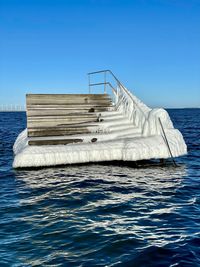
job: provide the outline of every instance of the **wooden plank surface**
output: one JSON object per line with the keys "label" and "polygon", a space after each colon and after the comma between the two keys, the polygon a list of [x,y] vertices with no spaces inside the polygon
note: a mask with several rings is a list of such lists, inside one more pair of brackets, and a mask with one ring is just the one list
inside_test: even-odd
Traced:
{"label": "wooden plank surface", "polygon": [[73,143],[80,143],[84,141],[81,139],[64,139],[52,140],[48,139],[50,140],[29,140],[29,145],[39,146],[46,145],[65,145]]}
{"label": "wooden plank surface", "polygon": [[62,119],[60,120],[68,119],[72,119],[76,120],[78,117],[78,119],[91,118],[95,118],[100,114],[97,114],[93,112],[93,113],[88,112],[86,113],[80,114],[79,112],[78,116],[76,113],[68,113],[65,115],[57,115],[47,116],[43,115],[34,117],[34,116],[32,117],[28,117],[28,119],[33,120],[43,119],[50,120],[55,120]]}
{"label": "wooden plank surface", "polygon": [[55,127],[69,126],[74,124],[74,125],[86,123],[93,122],[97,122],[97,119],[91,118],[86,119],[88,118],[83,119],[81,118],[77,118],[76,120],[69,118],[68,119],[57,121],[47,121],[49,120],[43,121],[38,120],[34,121],[27,121],[27,124],[28,128],[41,127]]}
{"label": "wooden plank surface", "polygon": [[47,130],[37,129],[36,131],[32,131],[31,128],[28,132],[28,137],[37,137],[54,136],[64,136],[77,135],[90,133],[91,132],[87,129],[82,128],[76,129],[63,129],[65,130],[55,128],[53,129],[45,129]]}
{"label": "wooden plank surface", "polygon": [[42,98],[51,97],[64,97],[68,98],[71,97],[78,98],[78,97],[82,98],[86,97],[93,98],[102,98],[100,97],[104,98],[107,97],[107,98],[111,97],[107,94],[33,94],[30,93],[26,94],[26,97],[44,97]]}
{"label": "wooden plank surface", "polygon": [[27,107],[29,108],[33,107],[38,108],[36,107],[49,108],[57,108],[55,107],[63,108],[72,106],[76,106],[78,107],[80,105],[88,105],[93,106],[91,105],[103,106],[112,105],[112,101],[108,100],[94,101],[83,102],[73,101],[67,101],[63,99],[58,100],[60,101],[53,101],[55,100],[49,101],[37,100],[31,103],[28,103],[27,101]]}
{"label": "wooden plank surface", "polygon": [[27,105],[34,104],[64,104],[68,103],[70,104],[77,103],[82,104],[87,103],[91,103],[106,102],[104,103],[110,102],[110,97],[109,99],[108,95],[84,95],[64,94],[42,94],[36,95],[38,94],[27,94],[26,97],[26,101]]}
{"label": "wooden plank surface", "polygon": [[[108,95],[104,94],[27,94],[26,98],[27,102],[27,119],[28,137],[50,137],[45,140],[30,140],[30,145],[36,145],[36,141],[38,145],[57,144],[66,144],[73,141],[68,141],[64,140],[64,136],[77,135],[86,134],[91,132],[87,127],[94,127],[98,125],[98,117],[100,112],[110,110],[112,106],[112,103]],[[61,137],[57,140],[53,140],[53,136]]]}
{"label": "wooden plank surface", "polygon": [[[75,106],[74,108],[62,109],[28,109],[27,112],[27,116],[52,116],[67,115],[69,113],[76,112],[77,110],[77,108]],[[109,107],[97,107],[91,108],[79,107],[78,109],[79,113],[81,111],[86,112],[90,112],[91,109],[94,109],[94,112],[100,112],[107,111],[111,108]]]}
{"label": "wooden plank surface", "polygon": [[33,106],[41,105],[45,105],[43,106],[49,105],[53,106],[58,105],[62,106],[63,105],[79,105],[83,104],[98,105],[105,105],[110,104],[113,102],[109,100],[111,99],[95,100],[87,100],[82,101],[74,100],[67,100],[63,98],[64,99],[55,99],[57,100],[52,99],[48,100],[49,99],[31,99],[31,100],[26,102],[28,107],[29,106],[35,105]]}

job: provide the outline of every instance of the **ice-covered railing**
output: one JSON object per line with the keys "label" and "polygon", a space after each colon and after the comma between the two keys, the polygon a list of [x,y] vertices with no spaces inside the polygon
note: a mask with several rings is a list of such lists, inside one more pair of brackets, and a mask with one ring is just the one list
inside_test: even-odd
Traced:
{"label": "ice-covered railing", "polygon": [[122,111],[125,116],[129,118],[130,121],[141,129],[143,137],[144,136],[157,135],[164,135],[163,130],[166,129],[170,129],[174,128],[171,120],[167,112],[167,111],[162,108],[157,108],[151,109],[135,96],[124,87],[125,86],[119,85],[117,92],[116,107],[116,109]]}
{"label": "ice-covered railing", "polygon": [[[97,86],[103,86],[104,93],[107,93],[108,90],[111,90],[111,93],[116,110],[117,110],[124,114],[124,116],[128,118],[135,126],[139,127],[142,131],[143,133],[143,130],[145,123],[148,118],[148,113],[152,110],[148,107],[130,92],[119,80],[113,73],[111,70],[100,70],[102,71],[97,71],[89,73],[88,72],[89,88],[89,93],[91,93],[92,89],[92,87]],[[91,82],[91,75],[97,75],[99,74],[103,74],[104,81],[102,82]],[[112,82],[108,81],[108,75],[106,74],[110,74],[111,78],[113,78]],[[115,86],[113,86],[113,82],[115,83]]]}
{"label": "ice-covered railing", "polygon": [[148,117],[148,113],[152,110],[143,103],[136,97],[127,90],[122,84],[118,84],[116,98],[116,110],[117,110],[123,113],[134,125],[138,127],[142,130]]}
{"label": "ice-covered railing", "polygon": [[173,156],[166,133],[164,129],[172,129],[174,128],[171,120],[166,110],[161,108],[155,109],[151,109],[147,106],[135,96],[117,80],[117,90],[113,92],[115,96],[116,110],[120,111],[135,125],[140,128],[143,136],[161,135],[167,147],[170,156],[175,166],[177,166]]}
{"label": "ice-covered railing", "polygon": [[[111,70],[102,70],[88,73],[89,87],[89,94],[92,90],[92,87],[97,86],[103,86],[105,94],[109,90],[111,90],[111,93],[116,110],[121,112],[136,126],[140,128],[143,136],[159,135],[163,135],[163,129],[169,129],[174,128],[169,116],[167,112],[163,109],[151,109],[141,101],[126,88],[113,73]],[[91,76],[99,74],[103,74],[104,82],[91,82]],[[113,77],[113,81],[108,80],[108,75],[109,73],[112,79]],[[114,81],[115,86],[112,85]]]}

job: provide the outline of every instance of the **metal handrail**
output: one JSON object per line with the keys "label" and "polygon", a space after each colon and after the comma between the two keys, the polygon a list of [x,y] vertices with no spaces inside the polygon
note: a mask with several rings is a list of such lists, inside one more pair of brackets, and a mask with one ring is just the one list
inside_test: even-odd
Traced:
{"label": "metal handrail", "polygon": [[117,93],[116,89],[114,88],[110,82],[103,82],[99,83],[94,83],[90,84],[90,86],[94,86],[103,85],[109,85],[114,92]]}
{"label": "metal handrail", "polygon": [[[126,93],[128,94],[132,101],[139,109],[142,113],[144,115],[145,119],[147,119],[147,115],[144,112],[138,105],[134,100],[132,97],[132,95],[130,93],[124,86],[120,81],[114,74],[111,70],[107,69],[105,70],[101,70],[88,73],[89,81],[89,93],[90,91],[90,85],[91,87],[90,79],[90,75],[101,73],[107,73],[107,72],[111,74],[112,76],[116,81],[118,85],[118,86],[122,87],[125,92]],[[101,83],[104,84],[106,83]],[[112,87],[113,89],[113,86]]]}
{"label": "metal handrail", "polygon": [[106,70],[102,70],[88,73],[89,76],[94,74],[103,73],[109,72],[117,82],[118,84],[118,85],[122,86],[125,90],[126,92],[127,90],[119,80],[114,74],[111,70],[107,69]]}
{"label": "metal handrail", "polygon": [[97,74],[98,73],[102,73],[109,72],[119,84],[123,86],[121,82],[119,80],[114,74],[111,70],[107,69],[106,70],[102,70],[88,73],[88,75]]}
{"label": "metal handrail", "polygon": [[165,132],[164,129],[163,125],[160,118],[158,118],[163,134],[163,137],[167,146],[170,156],[173,162],[174,166],[178,166],[177,165],[173,156],[169,143]]}
{"label": "metal handrail", "polygon": [[[106,81],[106,75],[104,77],[104,83],[90,83],[90,75],[101,73],[107,73],[107,72],[111,74],[112,76],[116,81],[120,89],[122,88],[127,95],[129,96],[133,103],[137,106],[144,116],[147,121],[148,119],[148,117],[141,108],[134,100],[131,94],[124,86],[114,74],[111,70],[107,69],[106,70],[102,70],[88,73],[89,81],[89,92],[91,86],[102,85],[104,84],[104,93],[106,93],[105,89],[107,84],[113,89],[116,94],[117,94],[117,90],[113,87],[111,83]],[[165,142],[169,152],[171,158],[173,162],[174,166],[178,166],[177,165],[174,158],[171,150],[170,147],[165,131],[162,123],[160,118],[158,118],[163,134],[163,138]]]}

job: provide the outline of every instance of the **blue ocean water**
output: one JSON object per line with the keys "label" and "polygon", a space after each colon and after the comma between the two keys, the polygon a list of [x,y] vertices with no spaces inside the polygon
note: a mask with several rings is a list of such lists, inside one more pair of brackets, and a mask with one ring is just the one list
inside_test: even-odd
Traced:
{"label": "blue ocean water", "polygon": [[177,159],[179,166],[175,168],[170,162],[163,166],[146,165],[137,167],[120,163],[79,165],[27,170],[12,170],[12,164],[13,157],[12,148],[15,139],[26,123],[25,112],[10,112],[0,113],[0,266],[118,266],[172,266],[200,266],[200,109],[176,109],[168,110],[175,126],[181,130],[188,146],[188,155]]}

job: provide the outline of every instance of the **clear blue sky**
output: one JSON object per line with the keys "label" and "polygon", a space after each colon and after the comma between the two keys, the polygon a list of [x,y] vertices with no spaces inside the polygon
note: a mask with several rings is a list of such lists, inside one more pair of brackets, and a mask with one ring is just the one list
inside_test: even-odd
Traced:
{"label": "clear blue sky", "polygon": [[0,0],[0,104],[13,103],[22,105],[25,101],[25,93],[72,93],[87,92],[87,72],[107,68],[112,70],[126,86],[147,104],[154,107],[160,106],[169,107],[200,107],[200,0]]}

